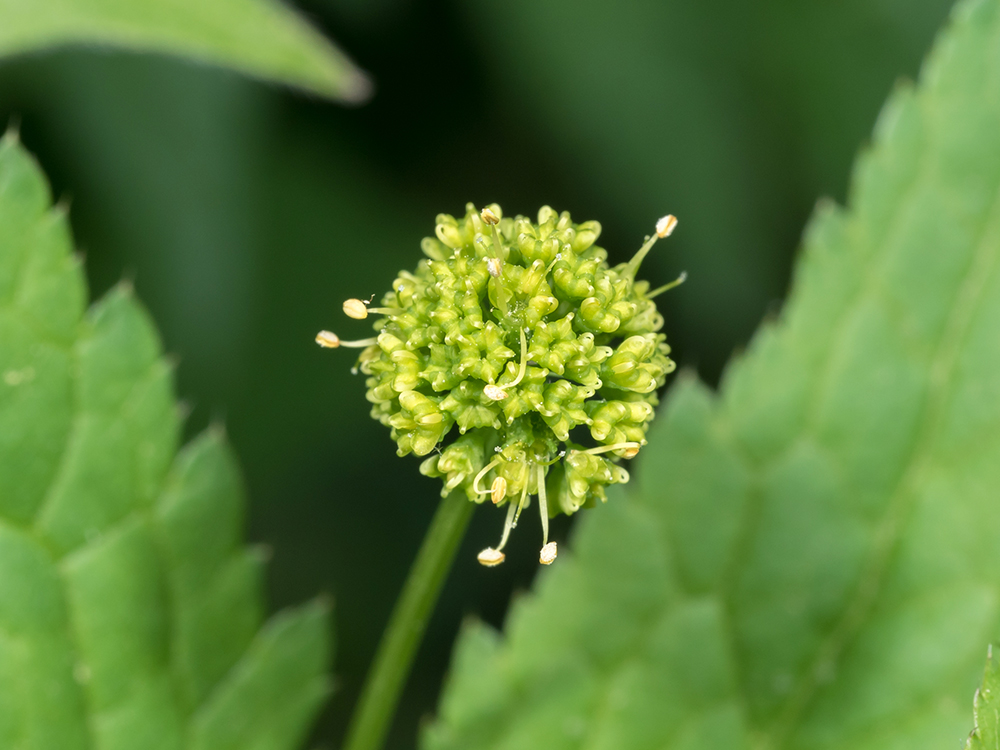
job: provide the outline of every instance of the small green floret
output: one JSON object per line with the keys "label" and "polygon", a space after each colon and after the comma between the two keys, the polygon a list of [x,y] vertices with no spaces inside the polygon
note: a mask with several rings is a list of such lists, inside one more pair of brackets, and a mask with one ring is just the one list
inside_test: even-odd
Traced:
{"label": "small green floret", "polygon": [[[606,485],[628,482],[628,472],[616,462],[636,455],[658,402],[656,391],[675,368],[661,330],[663,319],[651,298],[672,285],[650,292],[648,283],[633,278],[642,260],[658,237],[666,237],[677,223],[672,216],[659,220],[657,231],[629,263],[609,268],[606,251],[595,244],[602,230],[598,222],[572,223],[569,213],[542,207],[536,223],[524,217],[506,218],[495,204],[479,212],[470,203],[463,219],[439,214],[434,236],[422,240],[424,255],[414,273],[401,272],[377,309],[358,299],[345,302],[345,313],[359,320],[374,314],[377,338],[348,343],[325,331],[316,340],[323,346],[364,346],[358,361],[366,380],[373,417],[390,428],[400,455],[431,456],[419,467],[423,474],[444,479],[443,495],[461,489],[477,504],[490,496],[509,508],[503,543],[488,558],[496,561],[509,532],[533,495],[538,498],[546,540],[549,515],[568,514],[606,499]],[[541,561],[555,559],[555,545],[550,545]]]}

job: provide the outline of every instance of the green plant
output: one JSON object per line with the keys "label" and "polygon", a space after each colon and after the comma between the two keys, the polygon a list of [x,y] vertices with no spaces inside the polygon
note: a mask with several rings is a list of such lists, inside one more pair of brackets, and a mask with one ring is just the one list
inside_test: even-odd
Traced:
{"label": "green plant", "polygon": [[[768,322],[714,395],[690,374],[680,377],[639,456],[635,483],[611,487],[607,503],[583,515],[570,549],[511,612],[505,639],[481,624],[466,627],[439,716],[422,737],[424,748],[912,748],[953,747],[968,729],[967,705],[984,644],[996,640],[1000,616],[1000,533],[993,522],[1000,446],[1000,57],[1000,1],[964,0],[928,62],[918,87],[900,86],[879,120],[874,146],[859,160],[848,210],[824,203],[810,226],[790,299],[780,320]],[[327,689],[328,618],[322,601],[261,625],[260,554],[240,545],[242,488],[219,429],[177,454],[179,422],[169,371],[150,323],[123,285],[84,316],[85,291],[61,207],[54,208],[38,169],[10,133],[0,147],[0,655],[0,748],[293,748],[301,741]],[[0,53],[74,41],[184,54],[331,95],[359,97],[362,80],[326,42],[278,5],[262,2],[140,4],[68,0],[36,15],[10,0],[0,4]],[[562,450],[588,401],[542,413],[546,384],[526,364],[552,353],[528,349],[544,318],[577,303],[551,286],[535,295],[537,320],[515,320],[491,346],[502,354],[482,381],[504,393],[445,409],[462,352],[442,352],[440,402],[411,385],[383,394],[385,383],[414,376],[402,347],[370,346],[361,356],[379,416],[393,428],[401,450],[430,456],[424,470],[482,499],[475,481],[508,418],[525,420],[546,459]],[[350,743],[351,750],[377,747],[473,506],[458,490],[444,498],[379,653]],[[635,284],[619,302],[633,303],[652,348],[636,360],[655,386],[669,370],[645,288]],[[519,262],[490,274],[487,263],[460,272],[488,289],[497,321],[508,322],[513,282],[533,267]],[[989,659],[969,748],[996,746],[996,662]],[[533,491],[514,462],[497,470],[490,488],[515,511]],[[648,411],[622,428],[590,437],[623,453],[644,438]],[[597,498],[620,468],[602,460],[563,511]],[[416,335],[433,314],[403,326],[391,295],[380,311],[382,333]],[[453,421],[465,429],[473,455],[430,455]],[[475,255],[505,263],[520,233],[507,221],[495,247]],[[444,244],[480,220],[475,214],[440,221]],[[657,396],[643,386],[616,402],[650,404]],[[432,241],[424,252],[444,264],[450,252]]]}
{"label": "green plant", "polygon": [[71,750],[78,748],[293,748],[304,735],[315,712],[328,693],[328,607],[322,600],[264,623],[259,589],[263,555],[240,544],[244,496],[237,468],[219,429],[177,452],[181,415],[172,395],[172,366],[162,358],[155,330],[124,284],[85,314],[86,289],[78,259],[74,257],[64,208],[52,206],[45,178],[10,133],[0,143],[0,420],[3,426],[0,451],[0,668],[0,747]]}

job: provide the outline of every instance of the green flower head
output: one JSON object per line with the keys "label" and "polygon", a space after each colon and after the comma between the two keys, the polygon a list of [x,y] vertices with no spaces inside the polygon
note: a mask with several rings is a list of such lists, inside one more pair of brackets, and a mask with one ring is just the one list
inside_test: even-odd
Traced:
{"label": "green flower head", "polygon": [[607,485],[628,482],[629,474],[618,461],[632,458],[642,445],[658,399],[655,393],[675,366],[661,330],[663,319],[652,298],[684,280],[650,291],[647,282],[634,280],[640,264],[657,239],[670,235],[677,223],[673,216],[664,217],[630,262],[610,268],[606,251],[595,244],[602,229],[596,221],[575,224],[568,215],[543,206],[535,223],[526,217],[504,218],[497,204],[478,211],[470,203],[463,218],[439,214],[434,236],[422,240],[423,258],[413,273],[402,271],[378,307],[354,298],[344,303],[344,312],[356,320],[374,316],[375,338],[348,342],[325,330],[316,337],[321,346],[362,348],[356,367],[367,376],[367,398],[373,405],[372,416],[388,427],[401,455],[429,456],[420,466],[422,474],[443,479],[443,494],[461,490],[477,504],[487,499],[508,509],[501,544],[483,551],[478,558],[486,566],[501,563],[507,537],[533,496],[538,499],[544,538],[540,561],[548,565],[556,558],[556,545],[548,540],[548,517],[604,502]]}

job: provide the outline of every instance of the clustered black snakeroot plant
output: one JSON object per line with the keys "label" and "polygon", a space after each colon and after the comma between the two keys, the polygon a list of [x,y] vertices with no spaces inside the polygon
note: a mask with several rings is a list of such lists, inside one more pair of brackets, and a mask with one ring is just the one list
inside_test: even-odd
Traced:
{"label": "clustered black snakeroot plant", "polygon": [[[658,220],[655,232],[628,263],[609,268],[606,251],[595,244],[602,230],[598,222],[572,223],[569,213],[542,207],[535,223],[524,217],[505,218],[495,203],[479,212],[470,203],[463,219],[439,214],[434,237],[422,240],[423,258],[414,273],[402,271],[378,308],[358,299],[347,300],[342,308],[349,317],[362,320],[375,313],[376,338],[348,342],[325,330],[315,339],[322,347],[362,347],[357,366],[366,376],[373,417],[389,427],[400,454],[432,455],[419,468],[424,475],[444,478],[443,496],[460,488],[477,504],[489,496],[494,504],[509,506],[499,547],[482,550],[477,559],[487,567],[501,563],[507,538],[533,495],[538,497],[543,533],[540,563],[551,564],[557,555],[556,542],[548,542],[548,519],[560,512],[568,514],[606,499],[605,486],[628,481],[629,474],[616,460],[633,458],[641,446],[658,401],[656,391],[675,368],[661,329],[664,321],[652,298],[684,281],[684,275],[655,291],[634,276],[656,239],[670,235],[678,221],[671,215]],[[459,434],[448,445],[442,445],[454,429]]]}

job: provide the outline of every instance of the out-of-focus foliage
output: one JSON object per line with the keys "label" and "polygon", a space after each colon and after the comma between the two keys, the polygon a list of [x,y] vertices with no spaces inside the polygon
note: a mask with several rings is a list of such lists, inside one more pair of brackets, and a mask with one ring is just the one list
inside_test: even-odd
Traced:
{"label": "out-of-focus foliage", "polygon": [[988,652],[986,665],[981,686],[976,691],[974,702],[974,728],[969,737],[964,750],[997,750],[1000,746],[1000,666],[995,657],[991,646]]}
{"label": "out-of-focus foliage", "polygon": [[825,203],[811,224],[789,302],[780,321],[763,327],[748,352],[727,373],[718,396],[690,376],[669,395],[663,420],[655,424],[637,470],[638,492],[618,497],[583,521],[572,556],[542,578],[538,593],[514,608],[504,642],[488,627],[474,625],[462,641],[440,720],[426,735],[427,748],[805,748],[853,750],[944,748],[968,731],[964,701],[986,644],[1000,628],[1000,526],[995,521],[996,489],[1000,484],[1000,126],[1000,1],[965,0],[930,56],[917,88],[901,87],[878,119],[874,147],[858,160],[847,211]]}
{"label": "out-of-focus foliage", "polygon": [[[604,0],[553,0],[491,6],[434,0],[296,0],[302,10],[375,76],[379,92],[365,108],[347,109],[248,81],[225,71],[155,57],[66,51],[8,59],[0,65],[0,119],[19,118],[23,138],[46,166],[58,196],[69,201],[91,288],[100,292],[129,277],[158,322],[168,350],[181,358],[177,388],[192,410],[185,430],[192,435],[212,419],[225,421],[249,481],[251,537],[274,547],[269,580],[272,602],[290,605],[326,588],[337,598],[338,690],[314,739],[335,748],[385,620],[437,500],[439,482],[418,476],[418,460],[399,459],[383,428],[368,419],[363,381],[311,341],[347,298],[375,294],[412,263],[430,216],[496,200],[516,214],[549,203],[601,220],[612,263],[628,259],[655,217],[671,210],[682,218],[681,229],[644,262],[644,275],[658,285],[686,267],[690,281],[662,303],[676,361],[714,383],[733,348],[742,345],[770,306],[784,294],[792,253],[817,195],[842,196],[849,162],[897,77],[912,75],[952,0],[852,0],[810,3],[764,0],[751,6],[736,0],[625,2],[613,7]],[[496,540],[495,516],[476,515],[470,533],[418,661],[389,747],[410,748],[419,716],[431,712],[456,625],[466,612],[500,624],[511,590],[526,587],[537,568],[537,535],[515,536],[503,568],[484,572],[473,561],[477,550]],[[567,527],[555,522],[552,536],[562,541]]]}
{"label": "out-of-focus foliage", "polygon": [[370,87],[366,77],[330,41],[277,0],[146,0],[139,2],[103,0],[0,0],[0,56],[16,55],[69,44],[93,45],[134,51],[168,53],[232,68],[254,76],[283,82],[325,96],[352,101],[367,99]]}
{"label": "out-of-focus foliage", "polygon": [[298,746],[327,692],[328,613],[322,601],[275,617],[265,624],[260,591],[263,555],[241,544],[244,499],[238,468],[217,429],[177,453],[181,417],[172,393],[172,366],[162,358],[155,329],[126,286],[111,292],[85,315],[86,287],[78,259],[74,257],[64,208],[53,208],[44,176],[12,136],[0,140],[0,577],[0,747],[30,750],[228,749],[281,750]]}

